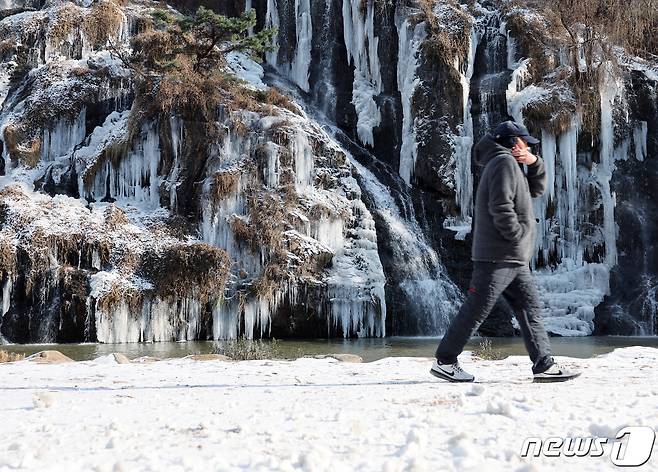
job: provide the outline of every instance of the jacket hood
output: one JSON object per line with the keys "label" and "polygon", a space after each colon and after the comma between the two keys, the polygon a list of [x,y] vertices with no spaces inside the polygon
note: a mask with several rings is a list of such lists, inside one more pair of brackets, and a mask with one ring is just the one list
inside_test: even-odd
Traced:
{"label": "jacket hood", "polygon": [[487,134],[479,140],[474,149],[474,162],[479,166],[484,166],[493,158],[502,154],[511,155],[511,150],[497,143],[491,134]]}

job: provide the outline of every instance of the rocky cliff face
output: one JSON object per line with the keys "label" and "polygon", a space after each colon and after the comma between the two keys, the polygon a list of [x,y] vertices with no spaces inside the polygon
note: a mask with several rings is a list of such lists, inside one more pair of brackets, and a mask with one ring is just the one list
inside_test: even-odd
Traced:
{"label": "rocky cliff face", "polygon": [[[170,2],[182,11],[205,5],[229,15],[256,8],[258,25],[278,28],[275,49],[265,57],[266,81],[286,90],[294,100],[282,98],[263,83],[263,68],[238,54],[228,58],[232,73],[247,80],[240,106],[220,106],[215,122],[200,121],[194,112],[136,114],[133,75],[107,47],[126,42],[142,28],[151,6],[138,3],[8,2],[0,26],[0,99],[4,174],[1,193],[2,285],[1,335],[9,341],[129,341],[279,336],[380,336],[386,334],[440,334],[458,307],[470,273],[470,226],[478,169],[471,165],[471,147],[490,127],[509,114],[542,137],[541,154],[549,168],[549,191],[535,202],[540,231],[533,265],[539,278],[549,330],[561,335],[656,333],[655,197],[652,193],[658,140],[656,103],[657,67],[616,48],[612,56],[602,51],[580,56],[569,53],[570,38],[547,11],[501,1],[478,3],[353,0],[238,0],[234,2]],[[509,335],[514,332],[510,310],[502,303],[482,332]]]}
{"label": "rocky cliff face", "polygon": [[[579,24],[567,30],[548,3],[485,2],[466,5],[455,2],[367,2],[353,1],[297,2],[281,0],[259,7],[265,24],[281,27],[287,33],[278,53],[267,61],[309,95],[306,101],[329,117],[355,142],[376,158],[362,157],[366,167],[396,169],[404,184],[395,183],[382,171],[376,176],[394,195],[407,194],[410,205],[398,196],[400,207],[419,222],[420,233],[438,253],[438,269],[433,278],[451,280],[464,288],[470,268],[463,260],[467,258],[472,199],[479,172],[470,162],[471,145],[500,120],[511,117],[528,125],[542,140],[540,153],[550,167],[549,190],[535,205],[540,227],[536,256],[531,264],[538,274],[549,331],[562,335],[582,335],[594,332],[655,333],[655,256],[649,247],[653,232],[649,216],[654,200],[642,188],[648,189],[653,159],[651,148],[655,133],[655,117],[656,64],[646,62],[611,44],[596,46],[592,29]],[[395,333],[439,332],[456,305],[424,307],[433,311],[435,324],[422,324],[422,315],[413,311],[419,297],[409,298],[404,289],[414,278],[398,268],[396,252],[383,250],[388,245],[387,224],[379,222],[380,253],[387,278],[387,301]],[[509,310],[500,305],[495,323],[483,328],[488,333],[511,332]],[[300,61],[305,49],[326,51],[310,62]],[[639,257],[644,261],[640,272],[630,269]],[[330,91],[331,101],[317,94],[318,90]],[[397,81],[391,77],[391,69],[397,70]],[[303,71],[294,66],[298,63],[306,64]],[[342,11],[342,24],[334,19]]]}
{"label": "rocky cliff face", "polygon": [[[229,58],[235,73],[253,72],[255,83],[245,84],[241,107],[225,106],[217,110],[216,122],[200,121],[193,111],[177,113],[135,113],[132,72],[103,46],[127,41],[150,12],[144,5],[101,2],[88,6],[60,2],[6,17],[1,26],[6,39],[2,145],[5,170],[2,194],[3,308],[0,332],[9,341],[83,341],[122,342],[266,336],[380,336],[384,334],[384,281],[373,218],[364,203],[348,153],[292,103],[257,80],[260,66],[238,53]],[[106,31],[92,29],[103,21]]]}

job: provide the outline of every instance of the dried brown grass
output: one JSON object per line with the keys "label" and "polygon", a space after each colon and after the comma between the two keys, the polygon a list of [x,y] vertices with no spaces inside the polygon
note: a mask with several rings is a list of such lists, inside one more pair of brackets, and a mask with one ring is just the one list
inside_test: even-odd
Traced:
{"label": "dried brown grass", "polygon": [[86,67],[73,67],[71,70],[71,74],[76,77],[83,77],[90,73],[90,69]]}
{"label": "dried brown grass", "polygon": [[122,10],[116,2],[104,0],[94,3],[85,18],[84,25],[84,31],[86,36],[95,48],[105,45],[110,38],[116,34],[122,24],[123,18]]}
{"label": "dried brown grass", "polygon": [[221,172],[216,172],[212,178],[209,195],[213,206],[218,205],[222,200],[236,192],[240,178],[239,171],[219,171]]}
{"label": "dried brown grass", "polygon": [[234,236],[237,241],[248,246],[255,248],[257,247],[257,241],[256,232],[254,228],[246,221],[242,218],[237,216],[233,216],[230,220],[230,225]]}
{"label": "dried brown grass", "polygon": [[271,299],[274,293],[281,284],[286,279],[286,273],[283,267],[276,261],[271,261],[265,268],[258,279],[254,282],[251,288],[253,293],[257,298],[264,299]]}
{"label": "dried brown grass", "polygon": [[229,126],[231,130],[233,135],[238,136],[244,138],[248,136],[250,132],[250,127],[239,118],[234,117],[230,120],[230,124]]}
{"label": "dried brown grass", "polygon": [[7,39],[9,40],[4,40],[0,41],[0,58],[3,58],[11,52],[16,48],[16,45],[15,41],[11,40]]}
{"label": "dried brown grass", "polygon": [[4,128],[4,139],[10,158],[19,162],[31,168],[35,167],[38,163],[41,155],[42,140],[40,136],[32,137],[18,126],[14,124],[10,124]]}
{"label": "dried brown grass", "polygon": [[0,363],[7,363],[12,362],[19,361],[25,358],[25,355],[20,353],[14,353],[3,350],[0,350]]}
{"label": "dried brown grass", "polygon": [[5,239],[0,239],[0,273],[8,273],[16,271],[16,251],[14,245],[9,241]]}
{"label": "dried brown grass", "polygon": [[256,229],[256,235],[259,245],[273,252],[282,247],[282,233],[286,228],[286,219],[289,208],[292,206],[290,202],[283,198],[278,194],[268,193],[252,194],[248,200],[248,204],[250,220],[250,225]]}
{"label": "dried brown grass", "polygon": [[162,78],[155,92],[155,103],[161,112],[165,112],[173,110],[198,113],[199,116],[211,121],[215,118],[218,107],[222,102],[223,92],[227,89],[226,82],[220,74],[207,77],[189,73],[173,73]]}
{"label": "dried brown grass", "polygon": [[428,36],[422,46],[423,53],[430,60],[437,60],[451,67],[456,57],[459,59],[460,63],[464,63],[467,57],[470,40],[471,23],[468,14],[464,12],[454,0],[447,0],[451,7],[450,30],[443,27],[434,13],[435,0],[419,0],[418,5],[422,13],[417,17],[415,21],[426,21],[428,28]]}
{"label": "dried brown grass", "polygon": [[110,230],[115,230],[121,226],[128,224],[130,224],[130,220],[126,215],[125,211],[113,204],[111,204],[105,209],[104,213],[105,223]]}
{"label": "dried brown grass", "polygon": [[553,36],[563,34],[558,31],[556,26],[549,21],[549,17],[545,17],[549,26],[547,29],[546,24],[529,19],[527,15],[522,12],[515,11],[506,16],[507,27],[511,35],[515,40],[519,49],[526,55],[531,58],[528,68],[531,78],[529,82],[533,82],[540,81],[543,76],[553,70],[555,66],[552,55],[547,53],[552,49],[557,48],[558,43]]}
{"label": "dried brown grass", "polygon": [[108,291],[103,293],[96,301],[96,309],[109,314],[123,303],[126,303],[131,313],[136,314],[140,312],[144,299],[144,295],[141,291],[131,287],[125,287],[115,282]]}
{"label": "dried brown grass", "polygon": [[80,27],[83,17],[83,12],[81,8],[71,3],[67,3],[58,9],[56,15],[49,17],[50,29],[49,35],[52,40],[59,42],[65,39],[71,32]]}
{"label": "dried brown grass", "polygon": [[246,196],[247,197],[248,219],[236,216],[230,219],[230,223],[233,233],[237,241],[250,247],[255,250],[259,248],[264,249],[272,261],[285,254],[283,231],[293,228],[288,221],[288,214],[291,208],[295,206],[297,196],[293,189],[290,193],[285,192],[285,186],[280,193],[261,191],[257,192],[252,189],[248,189]]}
{"label": "dried brown grass", "polygon": [[278,341],[274,340],[268,342],[261,340],[252,340],[241,338],[241,339],[222,342],[213,350],[214,354],[222,355],[236,361],[245,360],[263,360],[282,359],[286,357],[280,352]]}
{"label": "dried brown grass", "polygon": [[253,92],[253,97],[257,102],[285,109],[300,116],[300,112],[298,107],[294,102],[291,97],[285,94],[273,87],[269,87],[266,91],[257,91]]}
{"label": "dried brown grass", "polygon": [[8,185],[0,189],[0,200],[9,199],[20,201],[28,198],[18,184],[13,185]]}
{"label": "dried brown grass", "polygon": [[141,256],[133,251],[126,247],[114,247],[112,253],[113,258],[116,269],[119,273],[125,276],[129,276],[135,273],[139,269],[141,262]]}
{"label": "dried brown grass", "polygon": [[151,250],[144,253],[141,259],[140,273],[153,283],[156,294],[163,298],[167,298],[176,296],[181,297],[192,294],[199,296],[202,301],[222,297],[223,295],[230,268],[230,259],[225,250],[202,243],[184,244],[168,247],[158,252]]}
{"label": "dried brown grass", "polygon": [[558,0],[547,5],[548,9],[559,11],[563,26],[568,29],[579,23],[585,24],[590,30],[590,37],[601,46],[606,53],[611,54],[610,45],[615,44],[623,47],[632,53],[648,58],[655,59],[658,52],[658,37],[655,33],[658,29],[658,0]]}
{"label": "dried brown grass", "polygon": [[[138,98],[135,102],[141,106],[134,107],[134,111],[147,114],[177,112],[183,115],[187,113],[195,117],[196,121],[215,122],[220,108],[230,112],[238,110],[248,110],[268,115],[278,115],[282,107],[294,113],[301,113],[290,98],[273,87],[263,91],[255,91],[248,88],[235,76],[223,73],[217,68],[202,72],[194,69],[195,64],[190,57],[176,52],[180,50],[181,45],[176,43],[176,37],[166,31],[158,30],[149,27],[130,41],[134,52],[132,60],[142,79],[137,91]],[[162,57],[167,58],[167,64],[162,64]]]}
{"label": "dried brown grass", "polygon": [[574,76],[572,79],[572,86],[576,99],[577,107],[579,114],[582,118],[582,129],[589,132],[595,136],[599,134],[601,122],[600,105],[600,94],[598,86],[598,82],[585,78],[578,79]]}
{"label": "dried brown grass", "polygon": [[110,262],[113,248],[109,241],[105,240],[100,240],[102,241],[96,242],[89,247],[89,250],[96,250],[98,253],[100,261],[102,266],[109,264]]}

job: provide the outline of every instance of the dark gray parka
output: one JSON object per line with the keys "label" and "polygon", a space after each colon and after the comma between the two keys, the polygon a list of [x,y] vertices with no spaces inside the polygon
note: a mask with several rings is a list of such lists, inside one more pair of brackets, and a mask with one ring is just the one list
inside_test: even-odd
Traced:
{"label": "dark gray parka", "polygon": [[491,135],[486,135],[475,145],[474,158],[476,164],[484,167],[478,187],[475,200],[472,257],[472,261],[512,262],[527,265],[534,251],[537,228],[537,224],[533,210],[531,198],[542,196],[546,187],[546,171],[542,159],[538,157],[535,164],[528,166],[527,175],[513,156],[510,149],[498,144]]}

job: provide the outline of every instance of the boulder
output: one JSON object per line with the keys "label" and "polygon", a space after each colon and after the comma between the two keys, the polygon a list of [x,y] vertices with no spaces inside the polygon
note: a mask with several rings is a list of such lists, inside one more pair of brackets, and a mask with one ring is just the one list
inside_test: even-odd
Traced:
{"label": "boulder", "polygon": [[34,362],[41,364],[57,364],[74,362],[73,360],[60,352],[55,350],[46,350],[44,351],[38,352],[26,358],[26,360]]}
{"label": "boulder", "polygon": [[127,364],[131,363],[130,359],[128,357],[121,353],[112,353],[112,355],[117,364]]}
{"label": "boulder", "polygon": [[362,363],[363,361],[362,357],[352,354],[338,353],[336,354],[318,355],[314,357],[317,359],[321,359],[332,358],[337,360],[341,362],[352,363]]}

